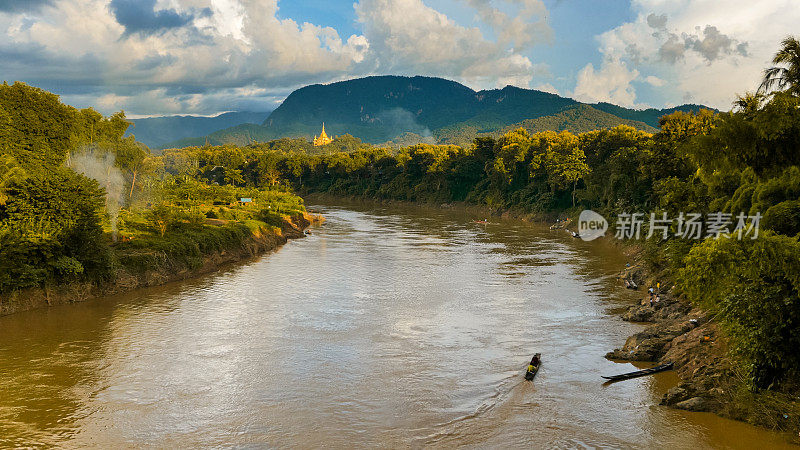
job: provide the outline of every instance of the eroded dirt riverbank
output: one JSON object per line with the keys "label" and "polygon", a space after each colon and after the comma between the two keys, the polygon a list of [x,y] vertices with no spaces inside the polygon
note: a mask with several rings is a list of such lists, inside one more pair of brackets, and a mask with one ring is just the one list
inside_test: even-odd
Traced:
{"label": "eroded dirt riverbank", "polygon": [[[647,324],[644,329],[627,338],[623,346],[605,355],[609,360],[651,362],[658,364],[673,363],[680,382],[664,394],[659,404],[682,410],[710,412],[725,417],[784,432],[787,440],[800,445],[800,406],[796,397],[785,393],[752,390],[747,381],[747,368],[743,367],[732,357],[728,340],[718,324],[705,312],[674,296],[674,287],[665,282],[663,288],[655,287],[658,282],[638,263],[639,251],[635,246],[624,249],[634,263],[621,272],[620,280],[634,279],[640,287],[639,296],[641,302],[628,307],[622,314],[623,321]],[[650,302],[649,287],[658,293],[658,302]]]}

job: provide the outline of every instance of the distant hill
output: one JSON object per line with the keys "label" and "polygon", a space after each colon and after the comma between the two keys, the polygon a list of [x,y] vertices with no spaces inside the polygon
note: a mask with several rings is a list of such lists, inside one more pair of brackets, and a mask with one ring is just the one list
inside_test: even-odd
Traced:
{"label": "distant hill", "polygon": [[245,123],[217,131],[206,136],[184,138],[162,145],[162,148],[179,148],[191,146],[201,146],[207,143],[211,145],[233,144],[243,146],[255,142],[264,142],[288,136],[281,136],[262,126],[254,123]]}
{"label": "distant hill", "polygon": [[493,130],[482,130],[477,127],[462,123],[453,125],[437,130],[435,134],[437,142],[444,144],[467,145],[477,136],[485,136],[498,137],[508,132],[522,127],[532,133],[547,131],[569,131],[575,133],[582,133],[605,128],[610,128],[620,125],[628,125],[643,131],[654,133],[659,129],[639,121],[624,119],[597,109],[586,104],[576,104],[566,108],[555,114],[526,120]]}
{"label": "distant hill", "polygon": [[[218,131],[208,136],[208,142],[213,144],[230,143],[242,144],[284,137],[300,137],[309,138],[318,133],[323,122],[330,135],[349,134],[371,143],[408,143],[418,136],[421,141],[435,140],[442,143],[468,143],[476,135],[494,135],[510,127],[522,126],[537,131],[549,129],[579,132],[627,124],[646,131],[655,131],[660,117],[678,110],[695,111],[703,107],[698,105],[688,105],[662,110],[635,110],[604,103],[590,105],[549,93],[509,86],[502,89],[475,91],[459,83],[445,79],[428,77],[375,76],[321,85],[311,85],[293,91],[280,106],[268,116],[261,126],[242,125]],[[175,145],[202,145],[206,138],[178,141]]]}
{"label": "distant hill", "polygon": [[270,112],[229,112],[213,117],[181,116],[169,116],[135,119],[129,119],[134,125],[129,128],[126,135],[134,135],[137,140],[155,149],[163,148],[168,144],[181,139],[195,137],[203,137],[217,131],[247,123],[256,124],[261,124]]}
{"label": "distant hill", "polygon": [[665,115],[671,114],[677,111],[696,111],[702,109],[715,109],[706,106],[694,104],[687,104],[675,107],[664,109],[657,109],[651,108],[644,110],[638,110],[625,108],[609,103],[602,102],[590,105],[599,110],[603,111],[621,118],[626,119],[643,122],[655,128],[659,128],[659,119]]}

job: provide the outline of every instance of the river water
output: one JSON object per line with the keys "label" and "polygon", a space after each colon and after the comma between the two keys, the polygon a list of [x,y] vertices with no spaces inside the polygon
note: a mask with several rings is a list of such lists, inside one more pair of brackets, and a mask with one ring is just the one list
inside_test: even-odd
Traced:
{"label": "river water", "polygon": [[[0,317],[0,446],[196,446],[473,447],[531,446],[557,448],[747,448],[784,446],[782,436],[705,413],[685,413],[657,406],[660,396],[677,381],[672,372],[604,386],[600,376],[634,370],[631,364],[615,364],[602,357],[642,326],[621,321],[615,313],[636,299],[613,278],[627,261],[605,243],[586,243],[539,226],[505,219],[480,226],[467,213],[427,209],[346,205],[313,207],[328,219],[307,238],[290,242],[279,251],[198,279],[77,304]],[[542,352],[543,365],[534,382],[523,381],[524,367],[534,352]]]}

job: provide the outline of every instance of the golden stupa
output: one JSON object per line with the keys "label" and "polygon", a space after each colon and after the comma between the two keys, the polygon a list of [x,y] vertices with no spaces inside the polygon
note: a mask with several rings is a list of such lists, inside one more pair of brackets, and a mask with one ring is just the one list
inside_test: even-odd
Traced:
{"label": "golden stupa", "polygon": [[322,126],[322,130],[320,135],[319,136],[315,136],[313,140],[313,145],[316,146],[321,146],[329,144],[334,140],[328,136],[325,131],[325,126],[323,122]]}

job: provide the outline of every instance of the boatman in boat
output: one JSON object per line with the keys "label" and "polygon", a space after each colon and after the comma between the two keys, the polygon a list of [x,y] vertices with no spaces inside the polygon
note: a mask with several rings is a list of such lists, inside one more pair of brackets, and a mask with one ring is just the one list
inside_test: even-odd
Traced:
{"label": "boatman in boat", "polygon": [[538,354],[537,354],[532,357],[532,358],[528,367],[527,366],[527,371],[530,372],[534,371],[539,365],[540,364],[540,360]]}

